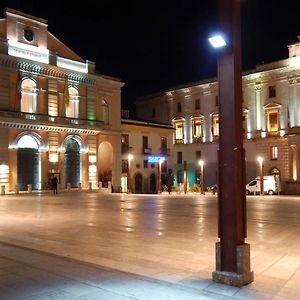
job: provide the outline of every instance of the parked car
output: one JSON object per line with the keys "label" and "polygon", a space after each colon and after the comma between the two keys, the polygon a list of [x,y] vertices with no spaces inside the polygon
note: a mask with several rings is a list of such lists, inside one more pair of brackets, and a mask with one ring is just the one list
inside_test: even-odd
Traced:
{"label": "parked car", "polygon": [[[267,194],[272,195],[281,191],[279,177],[275,175],[269,175],[267,176],[263,176],[263,183],[264,193]],[[246,186],[246,195],[253,194],[259,194],[260,192],[260,177],[258,176],[253,180],[249,182]]]}

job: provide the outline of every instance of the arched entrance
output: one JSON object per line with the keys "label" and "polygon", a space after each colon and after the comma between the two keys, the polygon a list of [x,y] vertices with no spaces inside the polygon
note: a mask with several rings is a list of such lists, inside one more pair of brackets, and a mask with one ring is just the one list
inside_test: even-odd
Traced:
{"label": "arched entrance", "polygon": [[113,156],[113,149],[112,145],[108,142],[102,142],[99,146],[98,154],[99,172],[99,181],[101,181],[103,186],[106,187],[108,186],[108,181],[112,181],[112,176]]}
{"label": "arched entrance", "polygon": [[143,179],[142,175],[139,173],[138,172],[135,176],[135,193],[142,193],[143,191],[142,187]]}
{"label": "arched entrance", "polygon": [[64,163],[65,183],[65,187],[69,182],[71,185],[71,187],[78,187],[78,186],[80,182],[80,146],[76,140],[72,138],[71,138],[66,142],[65,149],[65,159]]}
{"label": "arched entrance", "polygon": [[155,193],[157,192],[156,187],[156,176],[153,172],[150,176],[150,193]]}
{"label": "arched entrance", "polygon": [[40,173],[39,169],[40,161],[39,152],[38,150],[39,146],[36,140],[33,136],[29,135],[23,135],[19,140],[17,146],[18,147],[17,154],[17,182],[20,190],[24,191],[28,189],[28,184],[32,184],[32,189],[36,190],[40,188],[39,184],[40,182]]}

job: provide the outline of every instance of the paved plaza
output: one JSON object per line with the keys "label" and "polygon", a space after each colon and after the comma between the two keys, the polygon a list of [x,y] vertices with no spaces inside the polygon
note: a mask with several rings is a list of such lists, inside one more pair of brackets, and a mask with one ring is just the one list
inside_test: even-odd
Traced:
{"label": "paved plaza", "polygon": [[0,295],[0,299],[189,299],[300,299],[300,197],[284,196],[255,196],[247,197],[248,222],[248,237],[246,241],[251,245],[251,266],[254,272],[255,280],[252,284],[239,288],[214,283],[211,279],[211,272],[215,270],[215,254],[214,249],[217,238],[217,197],[210,195],[135,195],[105,194],[83,191],[61,192],[57,195],[46,193],[7,195],[0,197]]}

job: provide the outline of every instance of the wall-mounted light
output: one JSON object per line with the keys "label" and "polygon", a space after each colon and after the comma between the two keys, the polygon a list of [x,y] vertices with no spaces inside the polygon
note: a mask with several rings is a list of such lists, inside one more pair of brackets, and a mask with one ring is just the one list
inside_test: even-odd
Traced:
{"label": "wall-mounted light", "polygon": [[58,153],[52,153],[54,152],[50,153],[49,154],[49,161],[52,163],[57,163],[58,161]]}

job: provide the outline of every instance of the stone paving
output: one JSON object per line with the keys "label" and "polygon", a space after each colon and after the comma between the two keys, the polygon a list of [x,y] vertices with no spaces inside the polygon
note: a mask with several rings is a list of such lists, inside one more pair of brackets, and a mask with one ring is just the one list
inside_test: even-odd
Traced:
{"label": "stone paving", "polygon": [[248,242],[251,246],[251,263],[255,276],[255,282],[240,289],[211,282],[211,273],[215,267],[214,246],[217,239],[217,216],[216,196],[193,196],[105,195],[94,192],[63,192],[58,195],[46,194],[32,194],[8,195],[0,197],[0,240],[6,244],[0,244],[0,299],[227,299],[300,299],[300,198],[280,196],[264,197],[248,197]]}

